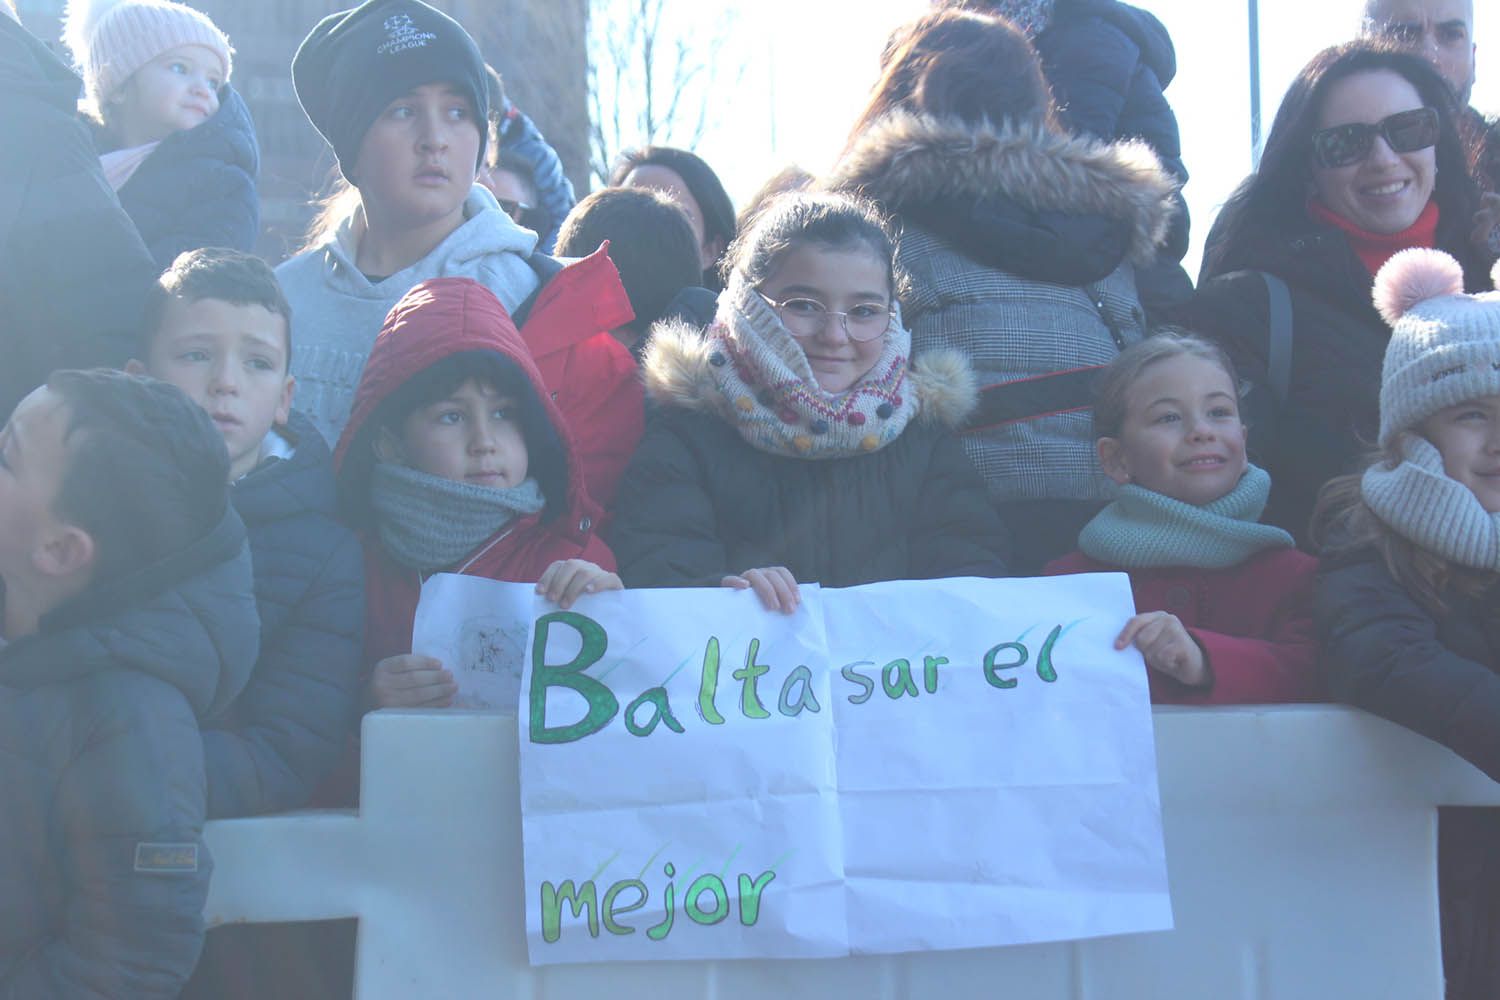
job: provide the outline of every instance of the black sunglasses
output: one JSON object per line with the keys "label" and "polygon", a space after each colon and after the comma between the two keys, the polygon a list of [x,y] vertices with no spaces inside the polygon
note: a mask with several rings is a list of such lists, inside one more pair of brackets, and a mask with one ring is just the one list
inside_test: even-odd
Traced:
{"label": "black sunglasses", "polygon": [[1423,107],[1393,114],[1374,124],[1353,123],[1331,127],[1314,132],[1311,138],[1314,159],[1319,166],[1326,168],[1346,167],[1360,162],[1370,154],[1376,135],[1382,136],[1393,151],[1399,153],[1413,152],[1436,145],[1440,132],[1439,113],[1434,108]]}

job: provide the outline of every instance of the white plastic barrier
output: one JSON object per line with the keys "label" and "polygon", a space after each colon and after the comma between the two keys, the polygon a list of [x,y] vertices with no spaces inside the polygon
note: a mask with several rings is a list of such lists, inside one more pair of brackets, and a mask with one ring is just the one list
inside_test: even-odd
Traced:
{"label": "white plastic barrier", "polygon": [[1164,826],[1177,930],[1173,932],[1014,948],[809,961],[603,964],[532,969],[526,964],[514,720],[478,713],[380,712],[364,720],[362,813],[308,813],[209,824],[208,840],[217,864],[207,910],[211,923],[360,917],[357,994],[362,1000],[487,997],[732,998],[1020,998],[1024,1000],[1290,1000],[1294,998],[1424,999],[1442,997],[1435,873],[1437,804],[1500,805],[1500,786],[1435,743],[1360,712],[1332,707],[1157,709],[1155,717]]}

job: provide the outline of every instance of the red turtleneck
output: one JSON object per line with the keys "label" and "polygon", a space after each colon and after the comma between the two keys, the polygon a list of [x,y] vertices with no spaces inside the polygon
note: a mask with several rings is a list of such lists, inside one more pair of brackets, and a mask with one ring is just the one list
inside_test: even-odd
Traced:
{"label": "red turtleneck", "polygon": [[1315,199],[1310,199],[1307,208],[1309,216],[1315,221],[1331,226],[1346,234],[1353,250],[1372,275],[1395,253],[1413,247],[1434,247],[1439,216],[1439,210],[1435,200],[1430,200],[1412,225],[1405,229],[1391,234],[1373,233],[1359,227],[1333,211]]}

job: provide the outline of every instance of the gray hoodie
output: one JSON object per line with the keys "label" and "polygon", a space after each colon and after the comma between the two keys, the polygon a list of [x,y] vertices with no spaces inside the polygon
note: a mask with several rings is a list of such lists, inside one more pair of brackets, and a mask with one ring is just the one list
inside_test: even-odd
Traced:
{"label": "gray hoodie", "polygon": [[539,281],[525,260],[536,247],[537,235],[512,222],[489,191],[476,185],[464,202],[466,221],[420,261],[374,284],[355,265],[358,243],[364,231],[363,213],[358,211],[343,222],[330,240],[282,263],[275,271],[293,310],[295,328],[292,373],[298,378],[297,408],[306,413],[331,447],[336,446],[351,409],[354,393],[370,349],[387,313],[408,290],[424,280],[441,277],[469,277],[488,287],[508,311],[514,311],[535,289]]}

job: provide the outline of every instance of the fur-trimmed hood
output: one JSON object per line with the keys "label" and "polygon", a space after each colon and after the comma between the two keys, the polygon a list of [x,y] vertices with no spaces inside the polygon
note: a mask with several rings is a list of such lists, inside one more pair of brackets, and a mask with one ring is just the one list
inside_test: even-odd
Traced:
{"label": "fur-trimmed hood", "polygon": [[[712,348],[700,329],[680,321],[667,321],[654,326],[642,365],[647,396],[658,404],[688,409],[731,420],[728,401],[717,391],[712,372]],[[918,401],[918,421],[929,421],[951,429],[961,426],[977,405],[978,385],[969,363],[958,352],[939,350],[928,352],[913,361],[907,377]]]}
{"label": "fur-trimmed hood", "polygon": [[1176,211],[1173,199],[1179,184],[1163,170],[1156,155],[1144,142],[1132,141],[1111,144],[1048,130],[1041,126],[1010,123],[973,127],[957,119],[895,111],[873,124],[856,140],[824,182],[824,187],[855,192],[874,199],[897,215],[911,215],[920,223],[921,207],[942,202],[1006,199],[1029,211],[1102,216],[1128,225],[1128,257],[1134,264],[1143,265],[1152,262]]}

